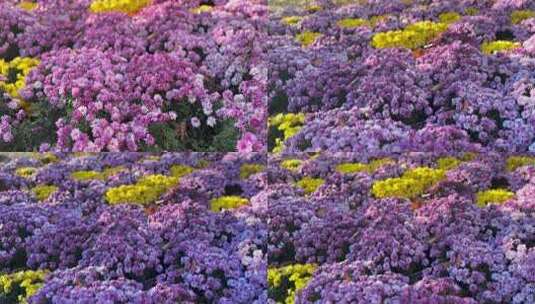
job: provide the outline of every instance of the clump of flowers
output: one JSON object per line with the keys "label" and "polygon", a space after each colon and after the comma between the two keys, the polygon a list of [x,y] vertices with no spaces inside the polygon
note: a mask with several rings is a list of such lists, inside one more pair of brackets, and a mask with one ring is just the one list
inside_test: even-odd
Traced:
{"label": "clump of flowers", "polygon": [[197,7],[191,9],[190,11],[196,14],[209,13],[213,11],[213,6],[208,5],[204,4]]}
{"label": "clump of flowers", "polygon": [[247,205],[249,203],[249,199],[243,198],[239,196],[223,196],[221,197],[215,198],[210,201],[210,210],[214,211],[215,212],[220,212],[224,210],[227,210],[236,208]]}
{"label": "clump of flowers", "polygon": [[443,170],[449,170],[453,169],[457,167],[461,164],[462,161],[459,159],[455,157],[442,157],[437,160],[437,168]]}
{"label": "clump of flowers", "polygon": [[124,185],[108,189],[105,195],[106,201],[112,205],[126,203],[131,203],[143,205],[147,205],[153,202],[157,199],[170,188],[178,183],[179,179],[177,177],[160,175],[156,174],[157,175],[150,175],[142,177],[139,181],[131,185]]}
{"label": "clump of flowers", "polygon": [[292,171],[296,171],[300,168],[303,163],[303,161],[299,159],[286,159],[281,162],[280,166],[285,169]]}
{"label": "clump of flowers", "polygon": [[338,21],[337,20],[337,25],[342,28],[356,28],[362,26],[370,26],[370,21],[360,18],[345,18]]}
{"label": "clump of flowers", "polygon": [[481,46],[481,51],[485,54],[494,54],[496,53],[510,51],[518,48],[522,45],[518,42],[506,41],[497,40],[499,41],[484,42]]}
{"label": "clump of flowers", "polygon": [[447,24],[454,23],[460,19],[461,17],[461,15],[455,12],[444,12],[446,13],[441,13],[439,16],[439,21]]}
{"label": "clump of flowers", "polygon": [[317,32],[306,31],[301,33],[297,34],[295,38],[297,42],[301,44],[302,46],[307,47],[314,43],[320,36],[321,38],[321,33]]}
{"label": "clump of flowers", "polygon": [[97,180],[103,180],[105,179],[104,175],[100,172],[94,171],[76,171],[72,173],[71,174],[71,178],[78,181]]}
{"label": "clump of flowers", "polygon": [[22,167],[16,169],[15,172],[17,175],[23,177],[28,178],[32,176],[37,172],[38,168],[32,167]]}
{"label": "clump of flowers", "polygon": [[45,277],[48,273],[43,270],[35,271],[31,270],[21,271],[15,273],[0,275],[0,299],[5,303],[19,303],[24,304],[28,303],[28,299],[38,291],[44,284]]}
{"label": "clump of flowers", "polygon": [[49,197],[59,189],[57,186],[51,185],[38,185],[31,189],[33,193],[38,200],[41,201],[48,199]]}
{"label": "clump of flowers", "polygon": [[389,163],[393,163],[393,160],[388,158],[384,158],[382,159],[375,159],[368,163],[343,163],[336,166],[336,171],[345,174],[352,174],[362,172],[366,172],[370,174],[372,173],[382,166]]}
{"label": "clump of flowers", "polygon": [[120,12],[128,14],[133,14],[137,12],[143,8],[151,3],[151,0],[119,0],[115,1],[103,0],[94,0],[90,6],[90,10],[95,13],[116,12]]}
{"label": "clump of flowers", "polygon": [[425,167],[420,167],[406,171],[400,178],[391,178],[375,182],[372,187],[372,194],[378,198],[394,197],[401,198],[414,198],[422,195],[425,191],[427,189],[441,180],[445,177],[445,170]]}
{"label": "clump of flowers", "polygon": [[305,177],[296,182],[297,186],[304,190],[305,194],[310,194],[316,191],[317,187],[318,188],[325,183],[325,179],[317,178]]}
{"label": "clump of flowers", "polygon": [[412,49],[417,49],[422,47],[429,43],[433,39],[448,28],[448,24],[444,23],[437,23],[429,21],[420,21],[412,24],[401,30],[378,33],[373,36],[372,41],[372,46],[376,48],[397,48],[402,47]]}
{"label": "clump of flowers", "polygon": [[317,267],[315,264],[294,264],[278,268],[272,268],[268,269],[268,274],[269,294],[270,298],[275,300],[278,303],[282,303],[291,304],[295,303],[296,294],[302,289],[303,289],[311,278]]}
{"label": "clump of flowers", "polygon": [[30,70],[39,65],[39,60],[34,58],[24,57],[18,57],[8,62],[0,59],[0,91],[5,91],[11,98],[18,99],[20,98],[19,92],[26,84],[26,76],[29,74]]}
{"label": "clump of flowers", "polygon": [[35,10],[38,6],[38,3],[33,1],[21,1],[18,6],[19,7],[27,11],[31,11]]}
{"label": "clump of flowers", "polygon": [[483,207],[489,204],[499,204],[504,202],[514,197],[514,193],[504,189],[492,189],[484,191],[478,192],[476,198],[476,202],[478,206]]}
{"label": "clump of flowers", "polygon": [[273,148],[273,152],[279,152],[282,150],[284,141],[285,141],[294,136],[302,127],[305,121],[305,117],[304,113],[296,113],[298,114],[290,113],[285,114],[279,114],[269,119],[269,125],[271,128],[275,128],[282,134],[282,138],[275,138],[275,147]]}
{"label": "clump of flowers", "polygon": [[296,25],[304,18],[300,16],[288,16],[281,19],[281,20],[284,24],[291,25]]}
{"label": "clump of flowers", "polygon": [[516,170],[518,168],[524,166],[531,165],[535,165],[535,157],[529,156],[511,156],[507,158],[506,165],[507,170],[511,172]]}
{"label": "clump of flowers", "polygon": [[172,165],[170,169],[170,174],[171,176],[179,178],[183,176],[187,175],[191,173],[195,170],[194,168],[186,165]]}
{"label": "clump of flowers", "polygon": [[251,164],[245,163],[247,164],[243,164],[240,168],[240,178],[242,179],[246,179],[253,175],[264,171],[265,170],[265,166],[264,165],[256,164]]}

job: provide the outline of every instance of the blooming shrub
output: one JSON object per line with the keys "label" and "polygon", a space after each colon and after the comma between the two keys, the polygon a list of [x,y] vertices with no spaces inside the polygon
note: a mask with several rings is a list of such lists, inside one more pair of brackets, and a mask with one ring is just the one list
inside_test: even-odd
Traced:
{"label": "blooming shrub", "polygon": [[372,188],[372,192],[375,197],[382,198],[389,197],[410,198],[414,198],[422,194],[431,186],[442,180],[445,176],[445,171],[441,169],[435,169],[423,167],[416,168],[406,171],[400,178],[391,178],[384,180],[375,182]]}
{"label": "blooming shrub", "polygon": [[372,46],[376,48],[382,48],[403,47],[411,49],[416,49],[424,46],[430,42],[434,38],[447,29],[447,23],[435,23],[427,21],[414,23],[408,26],[404,29],[400,31],[393,31],[375,34],[372,40]]}
{"label": "blooming shrub", "polygon": [[493,189],[489,190],[480,192],[477,193],[477,197],[476,199],[478,206],[484,206],[491,203],[498,203],[496,204],[502,203],[510,199],[514,196],[514,193],[503,189]]}
{"label": "blooming shrub", "polygon": [[516,10],[511,13],[511,23],[514,24],[518,24],[527,19],[535,17],[535,11],[533,10]]}
{"label": "blooming shrub", "polygon": [[[54,162],[49,162],[50,156],[29,154],[10,154],[0,162],[0,303],[99,303],[110,301],[117,303],[224,303],[258,304],[268,302],[266,239],[268,234],[263,210],[267,207],[265,171],[243,178],[238,174],[243,164],[267,166],[266,156],[261,154],[215,153],[168,153],[156,154],[134,153],[100,153],[92,154],[56,153]],[[240,199],[230,201],[244,204],[237,208],[228,203],[220,206],[226,212],[213,211],[211,202],[230,197],[238,190]],[[36,169],[32,175],[18,176],[16,170],[31,167]],[[38,202],[33,192],[37,187],[49,198]],[[154,192],[160,192],[156,204],[145,203]],[[48,195],[53,186],[58,190]],[[119,188],[132,192],[120,192]],[[148,187],[141,192],[141,186]]]}
{"label": "blooming shrub", "polygon": [[45,200],[58,190],[58,187],[57,187],[53,185],[38,185],[32,189],[32,191],[38,200],[42,201]]}
{"label": "blooming shrub", "polygon": [[265,50],[264,29],[268,6],[258,1],[152,1],[144,0],[44,1],[29,3],[9,0],[1,5],[0,43],[0,150],[19,151],[184,151],[261,151],[266,147],[267,125],[267,65],[264,58]]}
{"label": "blooming shrub", "polygon": [[304,178],[296,182],[297,186],[303,189],[306,194],[310,194],[314,192],[319,187],[324,183],[324,180],[320,178],[316,178],[304,177]]}
{"label": "blooming shrub", "polygon": [[250,202],[246,199],[238,196],[224,196],[222,197],[216,198],[210,201],[210,209],[215,212],[219,212],[223,210],[225,210],[237,208],[246,205]]}
{"label": "blooming shrub", "polygon": [[90,6],[90,10],[95,13],[112,12],[116,11],[125,13],[132,14],[137,12],[144,7],[150,4],[151,0],[124,0],[114,1],[98,0],[94,0]]}
{"label": "blooming shrub", "polygon": [[153,202],[170,188],[178,183],[179,179],[173,176],[170,177],[162,175],[149,175],[142,177],[139,181],[132,185],[124,185],[108,189],[106,193],[106,199],[110,204],[131,203],[146,205]]}
{"label": "blooming shrub", "polygon": [[392,160],[388,158],[381,159],[377,159],[373,160],[369,163],[365,164],[366,163],[343,163],[336,166],[336,171],[345,174],[352,174],[362,172],[372,173],[382,166],[386,164],[392,163]]}
{"label": "blooming shrub", "polygon": [[[516,164],[530,156],[525,154],[481,153],[404,153],[387,155],[387,161],[371,170],[373,162],[379,163],[385,156],[370,158],[367,154],[338,152],[311,156],[307,153],[272,154],[268,160],[269,189],[268,228],[268,275],[270,300],[276,303],[476,303],[522,303],[533,298],[531,269],[534,237],[530,232],[535,228],[533,196],[535,192],[535,164],[514,167],[507,164]],[[309,176],[317,176],[325,181],[313,194],[297,190],[288,184],[288,180],[300,180]],[[296,171],[283,170],[280,165],[283,160],[300,159],[300,169]]]}
{"label": "blooming shrub", "polygon": [[482,44],[481,49],[483,53],[488,54],[493,54],[499,52],[507,51],[516,49],[520,47],[520,43],[517,43],[509,41],[494,41],[490,42],[486,42]]}
{"label": "blooming shrub", "polygon": [[39,288],[41,288],[45,279],[46,271],[35,271],[29,270],[27,271],[22,271],[10,274],[0,275],[0,298],[3,302],[10,303],[27,303],[28,298],[35,294]]}
{"label": "blooming shrub", "polygon": [[242,179],[246,179],[253,175],[264,171],[265,170],[265,166],[258,164],[243,164],[240,168],[240,178]]}
{"label": "blooming shrub", "polygon": [[301,33],[296,36],[296,41],[300,43],[301,45],[305,47],[309,46],[315,42],[321,35],[320,33],[307,31],[302,33]]}
{"label": "blooming shrub", "polygon": [[268,281],[270,289],[269,292],[270,297],[280,303],[284,303],[291,304],[295,303],[295,297],[297,292],[306,286],[312,275],[316,269],[316,266],[312,264],[296,264],[278,268],[272,268],[268,270]]}

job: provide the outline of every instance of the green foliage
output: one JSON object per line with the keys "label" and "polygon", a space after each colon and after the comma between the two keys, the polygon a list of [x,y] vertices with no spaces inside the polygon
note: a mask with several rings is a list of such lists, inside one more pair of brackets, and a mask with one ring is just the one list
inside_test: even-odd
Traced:
{"label": "green foliage", "polygon": [[525,20],[535,17],[535,11],[529,10],[516,10],[511,13],[511,23],[514,24],[518,24]]}
{"label": "green foliage", "polygon": [[491,203],[501,204],[502,203],[514,197],[514,193],[504,189],[490,189],[492,190],[482,191],[478,192],[476,196],[476,202],[479,207],[483,207]]}
{"label": "green foliage", "polygon": [[[42,143],[55,143],[57,139],[56,134],[56,127],[55,123],[59,118],[67,116],[65,109],[59,109],[45,102],[32,102],[28,104],[27,117],[17,127],[12,129],[13,136],[14,138],[12,142],[6,143],[0,140],[0,151],[10,152],[29,151],[37,151]],[[0,98],[0,112],[13,115],[12,110],[6,107],[6,103]],[[0,96],[3,95],[0,89]]]}
{"label": "green foliage", "polygon": [[390,178],[375,182],[372,187],[372,194],[378,198],[394,197],[403,198],[409,198],[409,199],[417,197],[424,193],[429,187],[437,183],[445,177],[445,170],[439,169],[434,169],[426,167],[419,167],[406,171],[401,177],[395,178]]}
{"label": "green foliage", "polygon": [[[149,126],[149,132],[155,139],[156,144],[150,146],[145,144],[141,145],[143,151],[151,152],[174,151],[235,151],[239,134],[233,119],[218,120],[218,123],[213,127],[207,126],[205,122],[207,118],[201,106],[192,104],[188,102],[173,102],[166,105],[162,111],[174,111],[177,115],[177,120],[170,122],[153,124]],[[191,124],[190,119],[197,116],[202,123],[200,127],[194,128]],[[216,111],[222,106],[219,102],[214,105],[214,111]]]}
{"label": "green foliage", "polygon": [[29,270],[27,271],[22,271],[10,274],[0,275],[0,303],[27,303],[28,298],[37,292],[43,285],[47,272],[42,270],[36,271]]}
{"label": "green foliage", "polygon": [[47,198],[58,190],[58,187],[51,185],[38,185],[31,190],[37,199],[40,201],[46,200]]}
{"label": "green foliage", "polygon": [[429,21],[423,21],[412,24],[401,30],[384,32],[375,34],[372,39],[372,46],[376,48],[397,48],[402,47],[414,50],[423,47],[447,29],[448,25],[447,23],[437,23]]}
{"label": "green foliage", "polygon": [[384,158],[382,159],[378,159],[374,160],[367,164],[363,163],[343,163],[336,166],[336,171],[345,174],[352,174],[362,172],[372,173],[382,166],[389,163],[394,162],[388,158]]}
{"label": "green foliage", "polygon": [[174,186],[178,183],[179,179],[178,177],[170,176],[172,177],[161,175],[149,175],[140,179],[137,183],[130,185],[122,185],[117,187],[109,188],[105,195],[106,201],[111,204],[132,203],[134,204],[147,205],[155,201],[170,188]]}
{"label": "green foliage", "polygon": [[292,171],[297,171],[300,167],[302,165],[303,161],[299,159],[287,159],[283,161],[282,161],[280,165],[283,168]]}
{"label": "green foliage", "polygon": [[278,135],[283,135],[275,139],[275,145],[273,149],[273,152],[277,153],[282,151],[284,142],[285,141],[293,136],[300,131],[305,121],[305,117],[304,113],[296,113],[298,114],[291,113],[281,114],[274,116],[269,119],[269,126],[278,129]]}
{"label": "green foliage", "polygon": [[258,164],[243,164],[240,168],[240,178],[242,179],[246,179],[253,175],[264,171],[265,167],[265,166]]}
{"label": "green foliage", "polygon": [[314,43],[321,35],[321,34],[317,32],[306,31],[299,34],[295,37],[297,42],[299,42],[302,46],[306,47]]}
{"label": "green foliage", "polygon": [[232,209],[237,208],[241,206],[247,205],[249,203],[248,199],[237,196],[224,196],[210,200],[210,209],[215,212],[219,212],[226,209]]}
{"label": "green foliage", "polygon": [[527,165],[535,166],[535,157],[523,156],[512,156],[507,159],[506,163],[506,167],[507,171],[511,172],[516,170],[518,168],[524,166],[529,166]]}
{"label": "green foliage", "polygon": [[324,184],[325,180],[320,178],[315,178],[305,177],[300,180],[296,182],[296,185],[304,190],[305,194],[310,194],[314,192],[319,187]]}
{"label": "green foliage", "polygon": [[503,40],[497,40],[499,41],[485,42],[481,45],[481,50],[483,53],[488,55],[491,54],[513,50],[518,48],[522,45],[519,44],[521,43]]}
{"label": "green foliage", "polygon": [[192,167],[184,165],[172,165],[170,169],[170,175],[174,177],[180,178],[181,177],[189,174],[193,172],[195,170]]}
{"label": "green foliage", "polygon": [[307,285],[317,267],[315,264],[294,264],[278,268],[268,268],[268,284],[269,288],[268,290],[269,298],[275,300],[276,303],[291,304],[295,303],[295,299],[296,293]]}

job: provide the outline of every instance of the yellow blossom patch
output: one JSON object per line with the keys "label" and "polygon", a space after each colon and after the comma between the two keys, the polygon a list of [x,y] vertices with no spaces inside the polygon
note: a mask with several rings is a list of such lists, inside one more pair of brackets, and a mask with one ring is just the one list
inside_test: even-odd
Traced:
{"label": "yellow blossom patch", "polygon": [[134,14],[150,4],[152,0],[112,0],[114,1],[106,0],[94,0],[90,6],[90,11],[94,13],[119,12],[127,14]]}
{"label": "yellow blossom patch", "polygon": [[483,207],[489,204],[500,204],[514,197],[514,193],[504,189],[490,189],[492,190],[481,191],[477,193],[476,198],[476,203],[479,207]]}
{"label": "yellow blossom patch", "polygon": [[18,99],[20,98],[19,91],[21,89],[26,85],[26,76],[29,74],[30,70],[37,66],[39,64],[39,60],[34,58],[26,57],[17,57],[8,62],[0,59],[0,75],[4,80],[0,79],[0,90],[4,91],[13,98]]}
{"label": "yellow blossom patch", "polygon": [[248,204],[249,203],[248,199],[237,196],[224,196],[210,200],[210,209],[215,212],[219,212],[223,210],[225,210],[237,208]]}
{"label": "yellow blossom patch", "polygon": [[488,55],[497,53],[510,51],[521,47],[521,44],[517,42],[508,41],[504,40],[496,40],[498,41],[484,42],[481,46],[481,50],[483,53]]}
{"label": "yellow blossom patch", "polygon": [[307,47],[314,43],[318,38],[322,36],[321,34],[317,32],[306,31],[296,35],[296,41],[300,43],[303,47]]}

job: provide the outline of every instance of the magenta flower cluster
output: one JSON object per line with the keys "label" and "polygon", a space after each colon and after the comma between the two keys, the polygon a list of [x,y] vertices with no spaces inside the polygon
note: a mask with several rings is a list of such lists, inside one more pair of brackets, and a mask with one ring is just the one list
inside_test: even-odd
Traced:
{"label": "magenta flower cluster", "polygon": [[[13,142],[13,133],[21,133],[24,122],[50,120],[49,132],[56,133],[50,141],[36,144],[26,150],[83,151],[91,152],[110,151],[141,151],[157,144],[165,151],[166,139],[156,127],[164,125],[182,142],[192,142],[181,149],[194,150],[213,150],[218,148],[200,146],[194,142],[219,136],[229,136],[225,128],[234,130],[237,138],[228,138],[233,149],[245,152],[261,151],[265,149],[267,110],[267,64],[265,60],[264,31],[268,7],[261,1],[218,1],[207,3],[203,1],[154,1],[133,14],[126,14],[119,11],[93,12],[90,8],[92,1],[38,0],[32,10],[23,9],[17,1],[9,1],[0,5],[0,58],[9,61],[17,57],[33,57],[41,63],[26,76],[24,87],[20,89],[20,99],[3,93],[0,85],[0,101],[2,142]],[[53,109],[61,114],[51,117],[36,111],[36,105]],[[10,103],[15,109],[5,108]]]}

